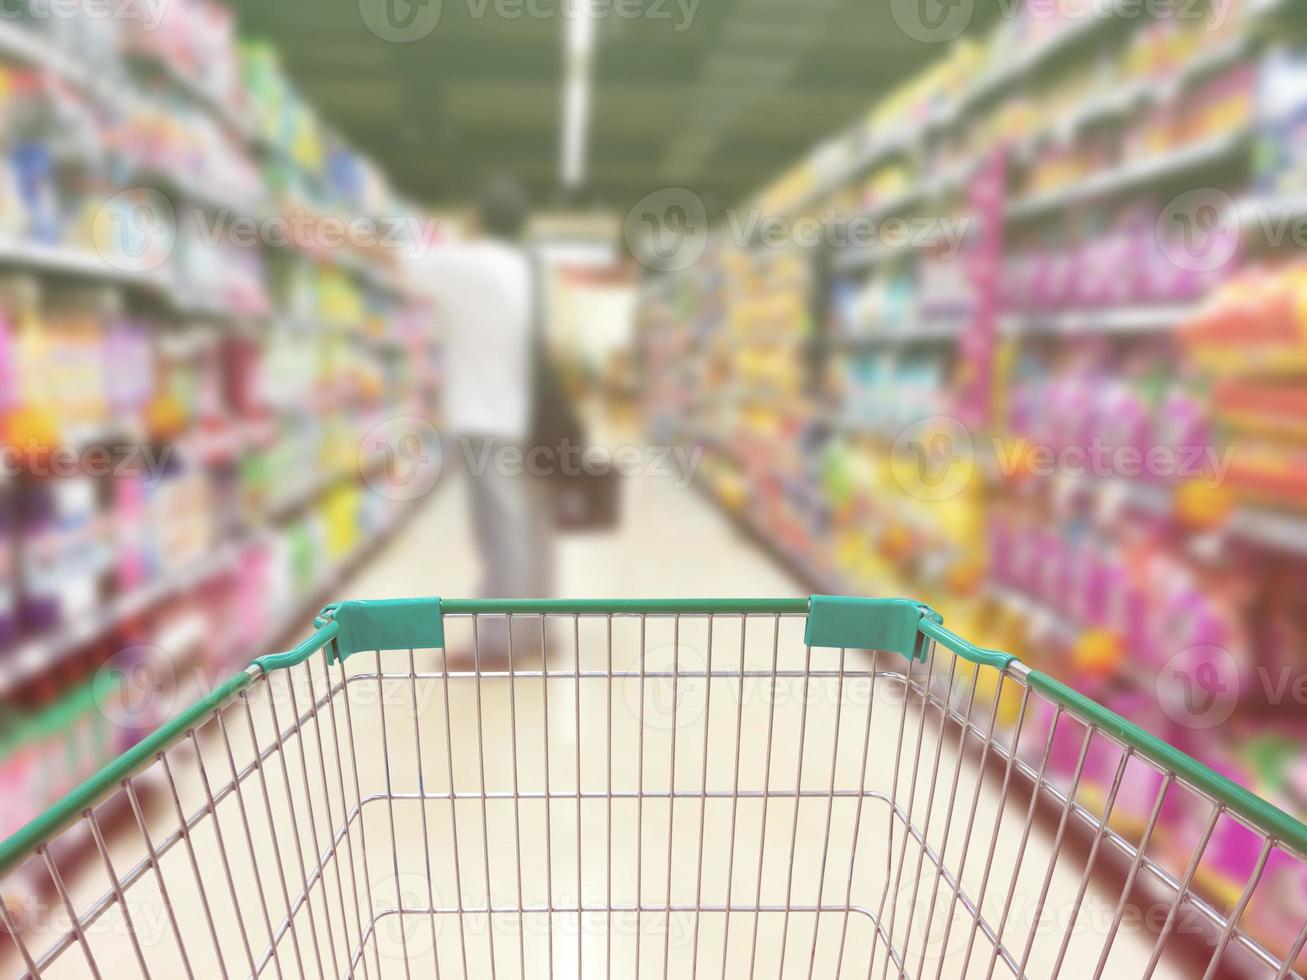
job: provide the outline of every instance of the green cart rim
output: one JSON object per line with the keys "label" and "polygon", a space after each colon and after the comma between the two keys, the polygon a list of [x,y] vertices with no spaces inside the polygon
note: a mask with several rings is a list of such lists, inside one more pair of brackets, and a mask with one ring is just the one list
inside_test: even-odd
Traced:
{"label": "green cart rim", "polygon": [[[231,700],[259,676],[297,666],[332,643],[341,627],[329,617],[336,606],[327,606],[312,637],[287,652],[262,657],[192,704],[89,778],[0,844],[0,877],[26,860],[35,850],[85,814],[101,800]],[[1307,860],[1307,825],[1286,812],[1147,731],[1045,673],[1028,669],[1023,677],[1028,686],[1213,799],[1225,811],[1241,819]],[[605,599],[437,600],[442,615],[764,615],[787,616],[808,614],[813,597],[772,599],[724,598],[621,600]],[[969,662],[1007,672],[1018,660],[1005,652],[981,648],[946,629],[926,606],[919,632]]]}

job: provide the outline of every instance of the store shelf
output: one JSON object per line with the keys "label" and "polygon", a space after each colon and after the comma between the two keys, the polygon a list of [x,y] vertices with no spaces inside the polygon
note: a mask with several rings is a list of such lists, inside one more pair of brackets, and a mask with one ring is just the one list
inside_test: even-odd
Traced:
{"label": "store shelf", "polygon": [[[817,178],[812,188],[781,211],[788,215],[799,213],[886,160],[917,149],[929,134],[948,128],[969,117],[971,110],[978,104],[1022,82],[1054,62],[1061,54],[1094,36],[1100,28],[1137,7],[1129,0],[1116,0],[1110,10],[1084,18],[1016,60],[977,80],[969,90],[949,105],[936,109],[920,122],[902,122],[893,134],[863,138],[863,146],[846,154],[847,159]],[[1016,143],[1017,156],[1028,156],[1036,147],[1053,139],[1064,138],[1093,123],[1122,116],[1142,105],[1165,103],[1199,79],[1233,64],[1256,50],[1259,40],[1243,32],[1198,54],[1172,74],[1162,78],[1142,78],[1097,92],[1041,130]],[[1247,13],[1254,22],[1289,8],[1288,0],[1257,0]]]}
{"label": "store shelf", "polygon": [[1228,160],[1247,147],[1250,134],[1246,129],[1199,141],[1174,151],[1135,162],[1094,175],[1069,186],[1050,191],[1027,195],[1008,206],[1005,216],[1011,221],[1024,221],[1075,205],[1127,192],[1148,184],[1183,175],[1188,172]]}
{"label": "store shelf", "polygon": [[1102,11],[1097,4],[1085,9],[1089,14],[1073,21],[1054,35],[1014,59],[999,66],[987,75],[982,75],[959,100],[958,111],[965,112],[1043,69],[1069,50],[1091,39],[1133,5],[1127,0],[1112,0]]}
{"label": "store shelf", "polygon": [[[50,73],[104,104],[119,107],[128,96],[119,83],[88,72],[75,58],[67,55],[35,33],[0,18],[0,54]],[[135,166],[131,178],[136,184],[152,187],[205,210],[258,220],[277,215],[279,211],[267,201],[239,200],[184,172],[150,165]],[[84,276],[110,282],[150,286],[167,291],[167,284],[155,281],[161,276],[125,274],[109,264],[65,247],[42,247],[0,242],[0,263],[8,262],[47,272]],[[216,119],[250,150],[267,153],[269,147],[248,121],[240,117],[166,58],[150,53],[135,52],[130,55],[160,68],[172,84]],[[374,288],[404,299],[410,297],[411,289],[391,271],[345,248],[310,252],[315,261],[330,263],[360,277]]]}
{"label": "store shelf", "polygon": [[831,343],[838,347],[848,349],[862,349],[922,342],[955,341],[960,335],[963,319],[937,318],[919,320],[914,330],[888,329],[880,330],[870,329],[863,333],[832,336]]}
{"label": "store shelf", "polygon": [[171,297],[173,287],[170,278],[161,271],[133,271],[114,265],[95,252],[70,246],[50,245],[0,236],[0,263],[22,267],[58,275],[116,283],[150,290]]}
{"label": "store shelf", "polygon": [[1001,319],[1001,330],[1010,335],[1122,334],[1155,332],[1174,329],[1193,316],[1197,308],[1196,304],[1163,305],[1138,305],[1037,313],[1005,314]]}
{"label": "store shelf", "polygon": [[31,31],[18,26],[8,19],[0,19],[0,57],[6,57],[29,66],[50,71],[80,87],[88,87],[91,78],[76,60],[66,55]]}
{"label": "store shelf", "polygon": [[1143,106],[1163,104],[1172,100],[1197,80],[1232,65],[1253,51],[1256,43],[1246,35],[1240,35],[1212,47],[1196,56],[1171,75],[1161,78],[1143,78],[1124,84],[1117,84],[1087,97],[1067,114],[1061,115],[1047,127],[1022,140],[1016,147],[1017,156],[1027,157],[1038,147],[1050,141],[1068,138],[1091,124],[1125,116]]}
{"label": "store shelf", "polygon": [[257,143],[258,137],[253,123],[231,109],[223,97],[210,91],[168,57],[152,50],[137,49],[127,52],[128,56],[136,61],[150,66],[162,73],[179,90],[187,95],[191,100],[204,108],[233,134],[249,145]]}
{"label": "store shelf", "polygon": [[1280,512],[1245,506],[1238,509],[1232,517],[1227,529],[1228,533],[1238,539],[1263,546],[1271,550],[1307,557],[1307,515]]}
{"label": "store shelf", "polygon": [[229,543],[215,554],[179,571],[164,572],[150,585],[117,599],[95,615],[78,619],[67,627],[47,636],[28,641],[0,660],[0,697],[6,696],[24,683],[47,671],[57,668],[67,657],[102,636],[167,599],[181,594],[235,565],[240,543]]}

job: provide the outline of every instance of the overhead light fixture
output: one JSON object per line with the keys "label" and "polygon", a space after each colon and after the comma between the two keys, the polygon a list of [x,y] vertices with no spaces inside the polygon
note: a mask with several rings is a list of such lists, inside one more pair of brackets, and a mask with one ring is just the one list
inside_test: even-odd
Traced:
{"label": "overhead light fixture", "polygon": [[577,4],[569,17],[565,18],[566,28],[565,42],[566,50],[565,70],[562,97],[562,112],[561,175],[564,186],[578,187],[585,180],[588,136],[592,95],[592,64],[595,41],[595,21],[590,12],[588,4]]}

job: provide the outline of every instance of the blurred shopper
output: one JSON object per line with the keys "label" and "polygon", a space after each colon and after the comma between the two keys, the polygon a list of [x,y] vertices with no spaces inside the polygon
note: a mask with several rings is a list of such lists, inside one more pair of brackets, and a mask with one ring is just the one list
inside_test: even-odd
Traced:
{"label": "blurred shopper", "polygon": [[[462,460],[468,481],[471,515],[483,569],[482,596],[493,598],[534,598],[552,595],[554,575],[553,514],[548,479],[525,464],[531,446],[567,437],[549,421],[560,410],[552,401],[559,393],[549,376],[541,380],[543,348],[543,287],[539,264],[521,242],[531,212],[527,193],[511,178],[494,178],[485,185],[479,197],[475,225],[467,242],[433,248],[424,271],[442,328],[445,354],[445,418],[452,440],[449,448]],[[505,623],[485,621],[478,628],[481,662],[506,659],[508,651]],[[539,639],[514,632],[514,656],[538,649]]]}

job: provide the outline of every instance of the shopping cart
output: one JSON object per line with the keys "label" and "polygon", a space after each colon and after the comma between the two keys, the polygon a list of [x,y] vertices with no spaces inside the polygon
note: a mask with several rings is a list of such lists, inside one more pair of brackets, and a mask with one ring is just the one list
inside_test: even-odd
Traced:
{"label": "shopping cart", "polygon": [[802,600],[442,601],[348,602],[324,609],[314,636],[293,651],[256,660],[78,788],[0,847],[11,972],[33,976],[777,977],[1168,976],[1302,976],[1307,925],[1303,891],[1307,827],[1078,693],[1004,654],[977,648],[945,629],[931,610],[910,601],[814,597]]}

